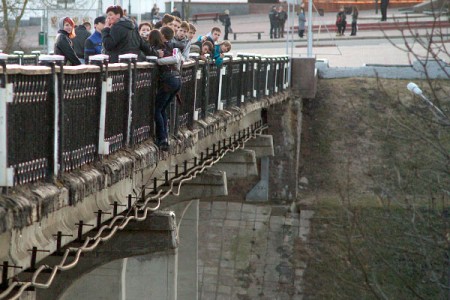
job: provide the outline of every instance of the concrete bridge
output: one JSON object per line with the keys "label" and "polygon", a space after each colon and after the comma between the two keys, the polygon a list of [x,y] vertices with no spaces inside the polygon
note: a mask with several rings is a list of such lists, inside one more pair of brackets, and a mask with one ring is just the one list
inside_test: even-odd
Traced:
{"label": "concrete bridge", "polygon": [[[142,294],[158,299],[197,299],[197,275],[198,207],[199,199],[226,196],[230,188],[239,190],[243,201],[260,202],[291,203],[297,195],[300,142],[302,98],[313,98],[315,94],[315,59],[290,59],[284,56],[268,57],[243,54],[226,58],[223,67],[195,60],[183,65],[182,103],[173,103],[170,109],[170,151],[161,153],[153,142],[153,106],[157,85],[157,69],[152,62],[136,62],[136,57],[125,55],[118,64],[109,64],[104,56],[97,56],[90,65],[63,68],[59,56],[39,56],[40,66],[8,64],[18,57],[0,56],[2,68],[0,86],[0,185],[3,189],[0,198],[0,260],[3,272],[0,288],[0,299],[91,299],[86,290],[72,285],[94,269],[107,266],[108,276],[119,283],[117,290],[103,291],[106,299],[143,299]],[[139,261],[131,257],[151,257],[146,263],[146,272],[156,272],[160,280],[136,289],[124,286],[124,259],[139,265]],[[89,280],[92,290],[98,289],[99,281]],[[135,274],[131,282],[137,283],[142,274]]]}

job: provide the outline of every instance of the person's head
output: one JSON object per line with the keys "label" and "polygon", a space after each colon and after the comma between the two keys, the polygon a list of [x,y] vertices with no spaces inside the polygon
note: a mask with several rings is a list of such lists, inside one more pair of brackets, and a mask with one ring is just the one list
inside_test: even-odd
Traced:
{"label": "person's head", "polygon": [[177,32],[177,38],[180,40],[184,39],[189,31],[189,25],[186,21],[182,21],[181,24],[181,25]]}
{"label": "person's head", "polygon": [[118,5],[112,5],[114,6],[109,6],[106,11],[107,18],[108,20],[110,25],[113,25],[117,23],[121,17],[123,17],[124,14],[122,8]]}
{"label": "person's head", "polygon": [[162,17],[161,22],[162,26],[167,26],[172,28],[173,26],[174,16],[167,14],[166,14]]}
{"label": "person's head", "polygon": [[210,41],[206,41],[202,43],[201,51],[201,55],[207,54],[211,54],[213,50],[214,46],[213,45]]}
{"label": "person's head", "polygon": [[276,6],[274,4],[272,7],[273,12],[274,11],[276,10]]}
{"label": "person's head", "polygon": [[278,10],[279,12],[283,11],[283,6],[279,5],[281,6],[278,6]]}
{"label": "person's head", "polygon": [[230,51],[231,49],[231,43],[227,40],[225,40],[220,43],[220,50],[222,53],[226,53]]}
{"label": "person's head", "polygon": [[148,41],[149,37],[149,33],[150,33],[152,29],[152,25],[148,22],[143,22],[139,24],[138,29],[139,33],[144,39]]}
{"label": "person's head", "polygon": [[211,30],[211,37],[214,42],[218,41],[220,37],[221,33],[221,29],[218,27],[213,27]]}
{"label": "person's head", "polygon": [[230,13],[228,9],[224,11],[224,14],[229,15],[229,13]]}
{"label": "person's head", "polygon": [[107,19],[103,16],[100,16],[94,19],[94,27],[96,31],[101,32],[103,29],[105,25],[105,20]]}
{"label": "person's head", "polygon": [[67,32],[70,38],[74,38],[75,36],[75,30],[74,32],[75,25],[74,21],[69,17],[64,17],[59,20],[59,29]]}
{"label": "person's head", "polygon": [[128,14],[127,9],[123,9],[123,16],[128,16]]}
{"label": "person's head", "polygon": [[164,45],[163,40],[163,36],[160,30],[154,29],[152,30],[151,30],[148,37],[148,41],[151,46],[156,47],[161,47]]}
{"label": "person's head", "polygon": [[353,6],[353,12],[358,12],[358,8],[355,6]]}
{"label": "person's head", "polygon": [[344,7],[342,7],[344,6],[340,7],[340,12],[344,12]]}
{"label": "person's head", "polygon": [[173,11],[177,11],[177,7],[175,5],[173,8]]}
{"label": "person's head", "polygon": [[171,28],[175,31],[173,32],[177,32],[181,26],[182,21],[179,17],[175,17],[173,23],[173,28]]}
{"label": "person's head", "polygon": [[196,28],[193,24],[189,23],[188,39],[191,40],[193,39],[196,33]]}
{"label": "person's head", "polygon": [[86,30],[90,31],[91,29],[91,23],[89,22],[84,22],[83,25],[86,29]]}
{"label": "person's head", "polygon": [[169,41],[174,38],[174,33],[173,29],[167,26],[162,26],[164,27],[161,27],[160,31],[162,35],[162,41],[165,42]]}

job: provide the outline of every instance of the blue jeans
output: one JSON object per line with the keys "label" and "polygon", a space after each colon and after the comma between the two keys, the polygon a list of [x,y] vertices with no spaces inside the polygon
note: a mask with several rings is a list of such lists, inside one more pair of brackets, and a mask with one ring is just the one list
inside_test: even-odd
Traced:
{"label": "blue jeans", "polygon": [[175,76],[171,74],[162,74],[159,88],[156,97],[155,109],[155,113],[154,117],[157,143],[167,141],[168,135],[168,119],[167,115],[166,110],[170,103],[174,98],[177,93],[181,88],[181,79],[179,75]]}

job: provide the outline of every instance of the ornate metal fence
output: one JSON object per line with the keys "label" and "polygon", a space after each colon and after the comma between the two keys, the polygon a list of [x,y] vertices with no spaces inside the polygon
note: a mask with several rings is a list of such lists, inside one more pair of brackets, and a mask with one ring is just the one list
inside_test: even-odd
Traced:
{"label": "ornate metal fence", "polygon": [[[154,136],[153,114],[158,81],[158,70],[153,63],[137,63],[131,58],[121,63],[108,65],[106,61],[98,60],[96,65],[69,67],[56,67],[56,56],[48,56],[55,59],[52,64],[41,66],[9,66],[10,63],[34,64],[38,56],[0,55],[1,72],[0,77],[0,186],[10,186],[32,182],[45,178],[54,178],[126,147],[132,147]],[[180,128],[193,126],[194,120],[213,115],[218,109],[234,107],[281,91],[288,86],[286,72],[288,57],[261,57],[253,55],[241,55],[233,59],[227,58],[220,68],[212,62],[195,61],[185,64],[182,74],[183,87],[181,92],[183,101],[181,105],[173,103],[170,107],[171,133],[175,134]]]}

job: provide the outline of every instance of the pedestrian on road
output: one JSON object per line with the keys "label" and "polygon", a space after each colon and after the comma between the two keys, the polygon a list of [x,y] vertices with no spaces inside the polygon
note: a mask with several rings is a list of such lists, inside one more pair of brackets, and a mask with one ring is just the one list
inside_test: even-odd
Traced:
{"label": "pedestrian on road", "polygon": [[228,33],[232,32],[231,25],[231,21],[229,15],[229,10],[225,10],[223,16],[221,16],[221,21],[224,27],[225,27],[224,32],[224,40],[228,40]]}
{"label": "pedestrian on road", "polygon": [[301,39],[302,37],[303,39],[304,35],[305,28],[306,18],[303,7],[302,9],[301,7],[300,10],[298,14],[298,24],[299,22],[298,29],[298,34]]}
{"label": "pedestrian on road", "polygon": [[73,48],[73,44],[72,40],[75,36],[74,27],[74,21],[69,17],[64,17],[59,20],[58,26],[59,24],[59,30],[56,39],[54,47],[54,53],[57,55],[61,55],[65,57],[64,63],[67,64],[68,62],[72,65],[80,65],[81,63],[75,52]]}
{"label": "pedestrian on road", "polygon": [[173,11],[172,10],[171,15],[177,17],[181,19],[182,17],[181,18],[181,13],[176,9],[178,8],[174,6]]}
{"label": "pedestrian on road", "polygon": [[279,37],[284,38],[285,24],[288,17],[287,13],[284,10],[283,6],[280,5],[278,8],[278,37],[281,38]]}
{"label": "pedestrian on road", "polygon": [[381,7],[381,12],[382,16],[381,21],[387,21],[387,8],[389,4],[389,0],[381,0],[380,9]]}
{"label": "pedestrian on road", "polygon": [[270,39],[277,38],[278,17],[278,13],[276,9],[276,6],[272,6],[272,8],[268,15],[269,15],[270,25]]}
{"label": "pedestrian on road", "polygon": [[346,27],[347,22],[346,21],[346,16],[345,12],[344,7],[341,7],[340,10],[336,16],[337,35],[338,36],[344,36],[344,34]]}
{"label": "pedestrian on road", "polygon": [[355,6],[353,6],[352,13],[352,27],[351,36],[356,36],[357,30],[357,24],[358,14],[359,16],[358,8]]}
{"label": "pedestrian on road", "polygon": [[104,16],[100,16],[94,19],[94,28],[95,30],[93,34],[85,41],[84,48],[84,57],[85,63],[89,63],[89,57],[93,55],[100,54],[102,53],[102,39],[101,32],[105,25],[106,18]]}

